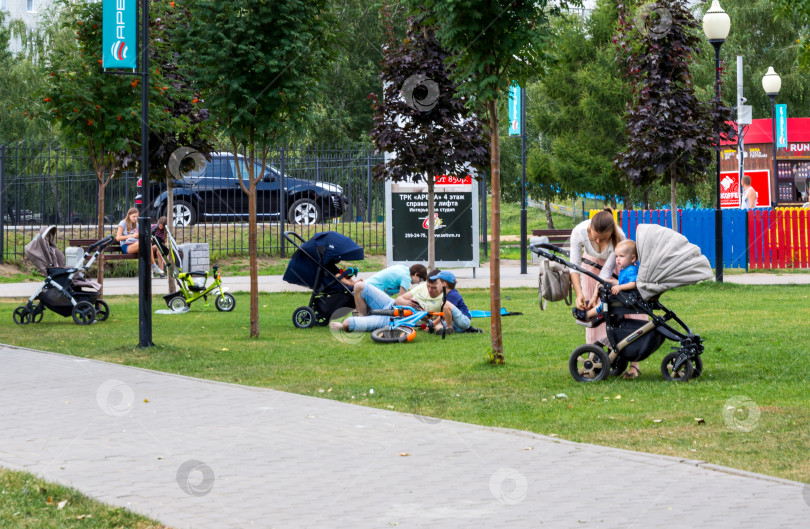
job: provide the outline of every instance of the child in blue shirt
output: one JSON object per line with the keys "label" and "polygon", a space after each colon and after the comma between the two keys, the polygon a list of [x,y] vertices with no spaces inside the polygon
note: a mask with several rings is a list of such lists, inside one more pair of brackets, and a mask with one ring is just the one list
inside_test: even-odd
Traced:
{"label": "child in blue shirt", "polygon": [[[611,293],[615,295],[622,291],[634,290],[636,287],[636,283],[639,267],[636,243],[631,240],[624,240],[617,244],[614,251],[616,258],[616,263],[620,269],[618,281],[611,278],[607,281],[616,283],[611,289]],[[574,316],[580,320],[590,320],[599,316],[605,309],[604,303],[602,303],[586,311],[579,309],[573,309]]]}
{"label": "child in blue shirt", "polygon": [[461,295],[456,288],[456,277],[451,271],[442,271],[437,274],[429,278],[431,281],[440,280],[447,290],[446,295],[446,300],[443,311],[443,322],[440,317],[434,322],[435,326],[435,332],[440,335],[444,328],[445,335],[455,332],[464,332],[470,327],[471,321],[471,315],[468,308]]}

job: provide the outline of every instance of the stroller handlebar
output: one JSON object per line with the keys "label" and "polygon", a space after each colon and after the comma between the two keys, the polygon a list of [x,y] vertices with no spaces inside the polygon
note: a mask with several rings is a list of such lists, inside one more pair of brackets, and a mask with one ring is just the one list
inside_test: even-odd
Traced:
{"label": "stroller handlebar", "polygon": [[286,240],[291,243],[298,247],[298,243],[290,238],[293,236],[298,239],[301,243],[305,243],[306,241],[301,235],[294,231],[284,231],[283,234]]}
{"label": "stroller handlebar", "polygon": [[103,249],[111,243],[114,239],[114,235],[109,235],[104,238],[97,241],[89,246],[88,245],[87,251],[92,252],[99,248]]}

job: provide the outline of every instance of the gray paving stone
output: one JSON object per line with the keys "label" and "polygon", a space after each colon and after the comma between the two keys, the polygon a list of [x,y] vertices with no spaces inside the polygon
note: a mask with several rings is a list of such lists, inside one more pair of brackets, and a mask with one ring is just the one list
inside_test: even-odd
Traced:
{"label": "gray paving stone", "polygon": [[100,500],[146,514],[176,528],[409,528],[544,527],[629,528],[802,527],[810,513],[803,484],[688,460],[575,443],[529,433],[443,421],[426,421],[415,416],[274,391],[224,384],[0,345],[0,465],[25,470],[74,487]]}

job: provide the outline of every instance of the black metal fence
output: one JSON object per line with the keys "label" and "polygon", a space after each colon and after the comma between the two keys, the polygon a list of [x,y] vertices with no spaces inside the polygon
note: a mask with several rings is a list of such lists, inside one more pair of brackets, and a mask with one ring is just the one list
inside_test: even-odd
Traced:
{"label": "black metal fence", "polygon": [[[80,149],[66,149],[54,144],[18,144],[0,146],[0,261],[22,259],[25,246],[43,226],[57,225],[59,246],[65,247],[70,238],[91,238],[97,235],[99,183],[87,152]],[[333,230],[349,236],[370,253],[385,253],[384,202],[384,185],[372,179],[372,170],[383,158],[367,147],[347,145],[315,148],[279,147],[272,150],[269,163],[278,169],[283,178],[298,179],[322,186],[336,185],[342,188],[344,206],[338,215],[313,225],[293,225],[278,219],[263,219],[258,226],[258,253],[264,255],[283,256],[289,253],[282,234],[285,229],[293,229],[307,239],[318,231]],[[175,228],[175,235],[179,242],[207,242],[214,254],[247,254],[248,232],[246,219],[237,217],[210,219],[201,217],[193,225]],[[112,233],[141,190],[137,183],[137,175],[130,172],[113,179],[104,190],[104,234]]]}

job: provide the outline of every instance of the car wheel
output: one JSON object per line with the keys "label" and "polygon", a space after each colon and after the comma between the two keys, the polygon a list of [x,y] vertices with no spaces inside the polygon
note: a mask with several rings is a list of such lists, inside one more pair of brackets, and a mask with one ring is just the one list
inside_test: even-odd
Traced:
{"label": "car wheel", "polygon": [[[196,211],[192,205],[185,201],[179,200],[175,200],[173,206],[173,225],[186,227],[196,223]],[[166,215],[165,210],[163,215]]]}
{"label": "car wheel", "polygon": [[311,199],[305,198],[295,201],[288,210],[288,222],[298,225],[309,225],[318,223],[322,221],[321,211],[316,202]]}

